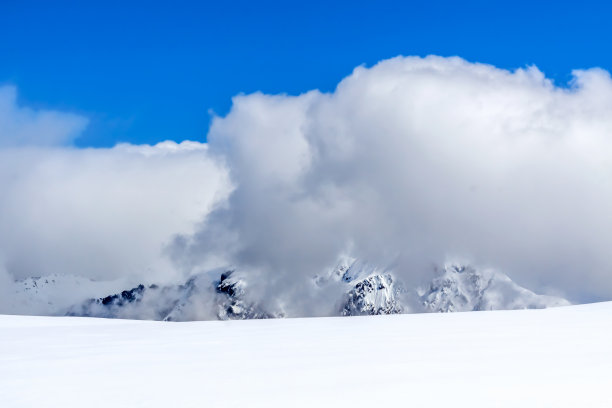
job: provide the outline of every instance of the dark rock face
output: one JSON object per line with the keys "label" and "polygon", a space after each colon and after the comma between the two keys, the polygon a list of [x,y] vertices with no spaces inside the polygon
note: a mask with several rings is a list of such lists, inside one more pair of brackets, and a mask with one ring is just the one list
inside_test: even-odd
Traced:
{"label": "dark rock face", "polygon": [[116,294],[99,299],[95,300],[103,305],[107,305],[114,304],[112,305],[122,306],[123,304],[138,301],[142,298],[143,293],[145,289],[144,285],[140,284],[139,286],[130,290],[122,291],[121,294]]}
{"label": "dark rock face", "polygon": [[386,274],[373,275],[357,282],[350,291],[346,294],[341,311],[341,316],[370,315],[395,314],[402,313],[404,309],[399,299],[400,289],[395,286],[393,276],[387,272]]}
{"label": "dark rock face", "polygon": [[114,318],[125,318],[148,319],[170,321],[180,321],[216,318],[222,320],[258,319],[282,317],[282,314],[273,314],[264,310],[253,303],[246,300],[245,281],[235,276],[232,270],[221,273],[220,280],[212,282],[205,276],[194,276],[181,285],[164,286],[152,285],[146,287],[142,284],[132,289],[97,299],[90,299],[71,308],[66,315]]}
{"label": "dark rock face", "polygon": [[[68,311],[67,315],[72,316],[97,317],[113,318],[122,317],[121,313],[123,310],[136,309],[138,304],[142,301],[143,297],[151,292],[155,292],[158,288],[156,284],[146,287],[141,284],[136,287],[129,290],[125,290],[120,293],[111,295],[101,298],[88,300],[79,305],[75,305]],[[156,314],[153,318],[161,319],[161,315]]]}
{"label": "dark rock face", "polygon": [[221,299],[217,304],[217,319],[224,320],[262,319],[278,317],[283,316],[276,316],[263,310],[255,305],[244,300],[246,283],[244,281],[233,277],[233,271],[229,271],[222,274],[220,280],[216,282],[215,290]]}
{"label": "dark rock face", "polygon": [[243,292],[240,286],[240,282],[229,279],[234,271],[229,271],[221,274],[220,280],[216,284],[216,289],[217,293],[225,294],[229,297],[234,297]]}
{"label": "dark rock face", "polygon": [[316,275],[313,280],[315,287],[325,288],[330,285],[338,290],[338,298],[340,302],[336,313],[342,316],[394,314],[406,312],[407,308],[402,304],[402,300],[404,291],[401,285],[397,283],[392,273],[388,270],[366,262],[348,257],[341,260],[335,267],[320,275]]}

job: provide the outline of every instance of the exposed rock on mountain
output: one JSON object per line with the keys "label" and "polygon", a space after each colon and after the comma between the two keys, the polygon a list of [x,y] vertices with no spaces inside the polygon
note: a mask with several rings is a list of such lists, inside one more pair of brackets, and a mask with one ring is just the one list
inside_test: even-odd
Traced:
{"label": "exposed rock on mountain", "polygon": [[259,307],[244,300],[245,294],[246,282],[234,276],[233,271],[229,271],[222,274],[219,281],[216,284],[215,289],[218,295],[218,299],[222,301],[217,301],[217,316],[219,320],[252,319],[261,319],[279,317],[265,311]]}
{"label": "exposed rock on mountain", "polygon": [[341,311],[341,315],[345,316],[362,315],[370,315],[393,314],[402,313],[404,309],[399,299],[400,289],[395,286],[394,279],[390,273],[372,275],[358,281],[354,285],[345,296],[344,304]]}
{"label": "exposed rock on mountain", "polygon": [[245,299],[246,282],[234,275],[233,271],[224,271],[218,281],[211,281],[208,274],[197,275],[191,278],[184,284],[180,285],[159,287],[158,285],[151,285],[147,287],[140,285],[135,288],[101,298],[88,300],[70,309],[68,315],[162,320],[167,321],[181,321],[211,319],[229,320],[234,319],[255,319],[279,317],[263,310]]}
{"label": "exposed rock on mountain", "polygon": [[513,309],[542,308],[569,305],[567,300],[553,296],[539,295],[514,283],[506,274],[490,269],[476,269],[470,266],[450,264],[439,270],[437,275],[427,287],[418,290],[419,297],[425,312],[444,312]]}
{"label": "exposed rock on mountain", "polygon": [[[325,296],[316,297],[323,314],[345,316],[390,314],[420,312],[450,312],[507,309],[542,308],[570,304],[565,299],[537,294],[517,285],[503,273],[490,269],[478,269],[469,265],[449,264],[435,271],[435,275],[429,284],[416,288],[406,288],[392,270],[351,258],[345,258],[334,268],[314,277],[312,290]],[[15,288],[33,305],[55,307],[48,313],[100,317],[163,320],[169,321],[255,319],[286,317],[284,310],[272,310],[262,305],[275,303],[268,299],[264,302],[256,301],[249,289],[248,277],[233,270],[218,270],[193,276],[182,285],[141,285],[106,296],[84,299],[76,295],[81,287],[88,288],[91,282],[71,281],[66,277],[31,278],[17,282]],[[303,299],[294,299],[285,292],[277,292],[291,312],[290,317],[308,316],[301,307]],[[62,295],[76,299],[68,309],[55,306]],[[305,293],[308,302],[313,293]]]}

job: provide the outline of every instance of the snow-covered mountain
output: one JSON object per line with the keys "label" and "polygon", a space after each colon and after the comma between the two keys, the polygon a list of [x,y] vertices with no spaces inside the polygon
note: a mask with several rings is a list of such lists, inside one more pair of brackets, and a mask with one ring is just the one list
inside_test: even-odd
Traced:
{"label": "snow-covered mountain", "polygon": [[[269,305],[275,302],[259,302],[250,291],[248,275],[229,269],[218,269],[193,276],[182,284],[168,285],[138,285],[122,291],[116,290],[100,297],[101,284],[79,278],[58,276],[43,278],[32,278],[16,282],[16,290],[21,291],[22,300],[36,306],[36,313],[45,314],[175,321],[257,319],[305,316],[309,314],[293,307],[270,309]],[[394,271],[362,260],[347,257],[326,272],[315,276],[312,284],[313,298],[322,303],[323,315],[334,316],[377,315],[386,314],[541,308],[570,304],[565,299],[537,294],[516,284],[506,275],[496,270],[476,268],[468,265],[450,264],[436,270],[430,283],[414,288],[406,288]],[[283,298],[282,304],[291,306],[292,299]],[[316,293],[326,294],[316,298]],[[287,295],[279,292],[279,298]]]}
{"label": "snow-covered mountain", "polygon": [[317,275],[314,279],[316,286],[321,287],[332,284],[340,287],[340,303],[337,312],[343,316],[393,314],[403,313],[406,309],[402,303],[401,296],[404,291],[401,285],[396,283],[396,279],[391,272],[364,261],[346,257],[341,260],[336,267],[324,275]]}
{"label": "snow-covered mountain", "polygon": [[211,280],[210,273],[200,274],[192,277],[183,284],[162,286],[154,285],[145,286],[143,285],[101,298],[90,299],[80,304],[71,307],[67,314],[74,316],[84,316],[160,320],[169,321],[251,319],[273,318],[282,316],[266,312],[255,304],[246,300],[245,295],[248,288],[247,281],[236,274],[231,270],[220,272],[218,280]]}
{"label": "snow-covered mountain", "polygon": [[125,280],[109,281],[95,281],[87,278],[71,275],[53,274],[47,276],[26,278],[9,283],[0,287],[1,307],[0,313],[19,314],[63,315],[71,305],[79,304],[87,299],[101,294],[118,292],[128,284]]}
{"label": "snow-covered mountain", "polygon": [[360,260],[348,259],[340,263],[327,278],[315,277],[319,286],[331,281],[340,281],[346,283],[346,291],[339,311],[342,316],[361,315],[394,314],[412,312],[442,312],[525,309],[542,308],[569,305],[567,300],[553,296],[539,295],[514,283],[507,275],[492,269],[478,269],[468,265],[450,264],[435,270],[433,279],[429,284],[410,290],[404,287],[392,272]]}
{"label": "snow-covered mountain", "polygon": [[399,298],[401,289],[395,285],[394,278],[390,273],[372,275],[356,282],[352,288],[345,294],[341,315],[345,316],[360,315],[398,314],[403,312],[404,308]]}
{"label": "snow-covered mountain", "polygon": [[259,306],[245,299],[246,292],[248,288],[246,280],[239,277],[232,271],[228,271],[221,274],[219,281],[216,281],[214,287],[217,295],[216,308],[216,315],[219,320],[252,319],[261,319],[268,318],[283,317],[282,313],[276,314],[266,311]]}
{"label": "snow-covered mountain", "polygon": [[531,309],[570,305],[567,300],[553,296],[539,295],[514,283],[507,275],[492,269],[476,269],[468,265],[450,264],[438,271],[437,275],[427,287],[417,289],[418,295],[425,312],[446,312],[492,310]]}

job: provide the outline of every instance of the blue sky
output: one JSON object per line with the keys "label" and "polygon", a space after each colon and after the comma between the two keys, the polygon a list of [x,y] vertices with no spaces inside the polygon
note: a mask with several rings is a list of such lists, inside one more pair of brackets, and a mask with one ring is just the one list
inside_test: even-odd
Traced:
{"label": "blue sky", "polygon": [[232,95],[257,91],[295,94],[314,88],[329,91],[358,64],[372,65],[380,60],[398,55],[458,55],[472,61],[490,63],[503,68],[514,68],[534,64],[559,84],[567,82],[571,69],[598,66],[611,70],[612,61],[609,42],[612,37],[612,26],[608,22],[612,7],[602,3],[548,2],[469,2],[439,1],[417,2],[313,1],[298,3],[268,1],[188,2],[41,2],[3,0],[0,10],[0,83],[18,86],[21,105],[78,112],[91,118],[90,126],[76,142],[78,146],[111,146],[118,142],[153,143],[164,140],[204,140],[209,122],[209,109],[222,115],[229,110]]}

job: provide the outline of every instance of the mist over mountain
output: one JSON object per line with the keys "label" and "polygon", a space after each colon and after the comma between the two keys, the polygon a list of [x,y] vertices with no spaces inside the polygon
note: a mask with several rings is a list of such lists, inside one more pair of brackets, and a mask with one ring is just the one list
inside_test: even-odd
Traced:
{"label": "mist over mountain", "polygon": [[[576,70],[568,85],[556,85],[534,66],[510,71],[453,57],[395,57],[370,67],[359,66],[331,92],[310,91],[299,95],[237,95],[227,116],[213,118],[206,142],[165,142],[153,146],[121,144],[111,148],[77,149],[72,143],[88,122],[82,115],[21,107],[13,87],[0,87],[0,313],[72,314],[174,320],[317,316],[526,308],[547,306],[612,298],[612,276],[609,249],[612,244],[612,183],[608,182],[612,164],[612,81],[608,72],[600,69]],[[351,254],[358,260],[340,266],[342,254]]]}
{"label": "mist over mountain", "polygon": [[509,71],[460,59],[434,57],[397,57],[370,67],[358,67],[330,93],[312,91],[298,96],[253,94],[235,97],[230,114],[214,119],[208,138],[211,154],[223,160],[235,188],[225,204],[209,213],[193,234],[180,235],[169,248],[173,258],[188,274],[215,258],[260,275],[278,291],[299,291],[309,276],[335,262],[340,253],[350,253],[379,265],[391,264],[400,278],[412,287],[431,277],[431,266],[456,259],[497,268],[529,288],[582,301],[609,298],[612,294],[609,247],[612,242],[612,185],[610,181],[612,82],[608,73],[599,69],[575,71],[569,86],[558,87],[535,67]]}
{"label": "mist over mountain", "polygon": [[292,292],[267,293],[266,299],[258,297],[258,292],[252,292],[248,274],[235,270],[222,268],[195,275],[182,284],[161,286],[156,284],[138,286],[97,297],[90,293],[108,293],[110,285],[80,278],[52,276],[17,281],[11,287],[14,297],[20,300],[20,313],[172,321],[213,320],[238,320],[295,317],[380,315],[411,313],[528,309],[535,309],[570,305],[567,300],[557,297],[536,294],[515,284],[504,274],[498,271],[457,264],[448,264],[436,270],[432,281],[419,287],[408,287],[396,277],[394,271],[380,268],[370,263],[345,256],[335,267],[312,277],[310,285],[303,287],[299,298]]}

